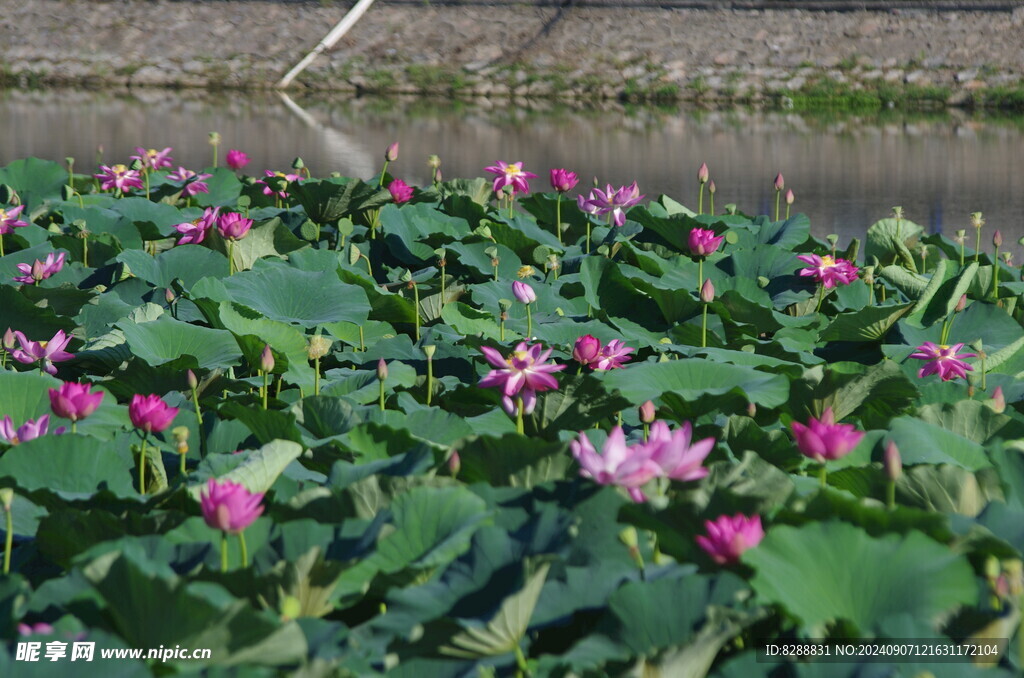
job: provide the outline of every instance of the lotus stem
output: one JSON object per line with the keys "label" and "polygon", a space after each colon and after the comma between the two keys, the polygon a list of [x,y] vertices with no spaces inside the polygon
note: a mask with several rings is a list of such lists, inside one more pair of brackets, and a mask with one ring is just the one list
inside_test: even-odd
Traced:
{"label": "lotus stem", "polygon": [[702,323],[701,346],[702,348],[706,348],[707,344],[706,342],[707,328],[707,320],[708,304],[704,302],[702,312]]}
{"label": "lotus stem", "polygon": [[235,270],[234,258],[233,257],[235,242],[233,239],[229,239],[228,244],[229,271],[229,276],[234,274]]}
{"label": "lotus stem", "polygon": [[976,262],[980,261],[979,260],[981,245],[981,227],[975,228],[976,232],[976,244],[974,260]]}
{"label": "lotus stem", "polygon": [[221,572],[225,574],[228,570],[228,546],[227,533],[222,531],[222,536],[220,548],[221,562]]}
{"label": "lotus stem", "polygon": [[83,245],[83,266],[87,268],[88,266],[88,235],[85,233],[82,239]]}
{"label": "lotus stem", "polygon": [[517,642],[514,649],[517,666],[519,670],[518,672],[520,676],[530,676],[531,674],[525,657],[521,648]]}
{"label": "lotus stem", "polygon": [[960,244],[960,267],[963,268],[965,259],[965,239],[961,239]]}
{"label": "lotus stem", "polygon": [[314,368],[315,372],[314,383],[314,395],[320,395],[320,356],[314,358]]}
{"label": "lotus stem", "polygon": [[379,407],[382,412],[385,411],[385,387],[383,379],[379,379]]}
{"label": "lotus stem", "polygon": [[703,212],[704,183],[700,183],[699,192],[698,210],[697,214],[702,216]]}
{"label": "lotus stem", "polygon": [[586,253],[589,254],[591,247],[591,228],[592,226],[589,218],[587,222],[586,241]]}
{"label": "lotus stem", "polygon": [[139,492],[142,496],[146,494],[145,475],[146,460],[147,442],[148,434],[143,436],[142,444],[140,448],[139,480]]}
{"label": "lotus stem", "polygon": [[[3,574],[8,575],[10,571],[10,566],[13,543],[13,527],[12,506],[10,507],[5,507],[5,538],[3,568]],[[13,497],[12,502],[13,505]]]}
{"label": "lotus stem", "polygon": [[150,198],[150,179],[148,170],[145,168],[143,168],[143,176],[145,180],[146,199],[149,200]]}
{"label": "lotus stem", "polygon": [[532,336],[532,321],[531,304],[526,304],[527,324],[527,328],[526,339],[529,340]]}
{"label": "lotus stem", "polygon": [[415,338],[418,343],[421,337],[420,326],[421,328],[420,309],[420,303],[418,286],[414,281],[413,285],[415,309]]}
{"label": "lotus stem", "polygon": [[556,197],[556,219],[555,228],[558,239],[559,245],[563,246],[561,223],[561,193],[558,193]]}
{"label": "lotus stem", "polygon": [[648,423],[644,422],[643,425],[643,439],[646,444],[649,438],[650,428]]}
{"label": "lotus stem", "polygon": [[359,327],[359,333],[360,351],[364,352],[366,351],[364,339],[364,332],[363,327],[361,324]]}
{"label": "lotus stem", "polygon": [[441,299],[440,301],[442,311],[445,304],[446,299],[445,290],[445,272],[446,266],[441,266],[441,279],[440,283],[441,293]]}
{"label": "lotus stem", "polygon": [[433,386],[433,377],[432,356],[427,356],[427,387],[426,404],[431,406]]}
{"label": "lotus stem", "polygon": [[261,370],[263,379],[263,383],[261,391],[262,402],[262,406],[265,411],[268,409],[269,381],[269,375],[267,371]]}
{"label": "lotus stem", "polygon": [[6,256],[5,255],[3,241],[3,236],[4,235],[0,234],[0,257]]}
{"label": "lotus stem", "polygon": [[505,340],[505,314],[506,313],[502,312],[499,317],[500,327],[500,339],[503,343]]}
{"label": "lotus stem", "polygon": [[780,209],[780,203],[781,191],[776,190],[775,202],[775,206],[774,221],[779,221]]}
{"label": "lotus stem", "polygon": [[516,428],[518,434],[524,434],[524,403],[522,397],[518,395],[516,402],[517,412]]}
{"label": "lotus stem", "polygon": [[514,217],[514,196],[509,196],[509,214],[508,216],[510,220]]}
{"label": "lotus stem", "polygon": [[820,467],[818,472],[820,484],[822,488],[827,488],[827,469],[825,464],[823,462]]}
{"label": "lotus stem", "polygon": [[824,296],[824,285],[820,285],[819,288],[818,299],[816,307],[816,313],[820,312]]}
{"label": "lotus stem", "polygon": [[369,257],[360,253],[361,257],[365,259],[368,271],[369,276],[373,279],[373,272],[371,263]]}
{"label": "lotus stem", "polygon": [[895,501],[895,496],[896,482],[891,480],[887,482],[886,493],[886,501],[887,509],[891,511],[895,509],[896,506]]}
{"label": "lotus stem", "polygon": [[709,214],[713,215],[716,214],[715,207],[715,196],[714,192],[709,194],[710,200],[710,209]]}
{"label": "lotus stem", "polygon": [[999,260],[998,256],[1000,248],[996,247],[995,252],[995,256],[993,260],[992,292],[992,296],[994,300],[998,300],[998,291],[999,265]]}
{"label": "lotus stem", "polygon": [[379,181],[379,188],[383,188],[384,181],[389,161],[385,159]]}
{"label": "lotus stem", "polygon": [[243,568],[248,568],[248,556],[246,542],[244,537],[244,533],[245,532],[241,531],[237,534],[240,551],[241,559],[241,564]]}
{"label": "lotus stem", "polygon": [[697,294],[699,299],[704,279],[703,275],[703,271],[704,257],[700,257],[698,260],[698,275]]}

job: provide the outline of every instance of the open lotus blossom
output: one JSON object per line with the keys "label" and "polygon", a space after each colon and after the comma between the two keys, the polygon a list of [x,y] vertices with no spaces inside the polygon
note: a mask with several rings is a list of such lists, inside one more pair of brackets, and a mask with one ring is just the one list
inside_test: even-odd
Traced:
{"label": "open lotus blossom", "polygon": [[591,203],[592,193],[591,196],[585,196],[581,194],[577,196],[577,204],[579,209],[584,212],[593,216],[596,216],[600,214],[600,208]]}
{"label": "open lotus blossom", "polygon": [[714,447],[716,441],[712,436],[691,444],[692,436],[692,425],[687,421],[671,432],[666,422],[658,420],[651,425],[648,440],[645,444],[651,451],[651,458],[660,468],[660,475],[674,480],[685,481],[699,480],[708,474],[708,470],[702,466],[704,460]]}
{"label": "open lotus blossom", "polygon": [[240,213],[227,212],[218,216],[217,223],[217,228],[220,235],[227,240],[239,240],[243,238],[247,235],[253,224],[253,220],[243,217]]}
{"label": "open lotus blossom", "polygon": [[130,169],[121,163],[111,166],[100,165],[100,172],[93,176],[101,181],[101,190],[119,189],[122,192],[127,192],[127,190],[133,188],[142,189],[144,186],[139,171]]}
{"label": "open lotus blossom", "polygon": [[799,451],[806,456],[820,463],[841,458],[850,452],[858,445],[865,434],[862,430],[858,432],[852,424],[836,424],[832,408],[827,408],[820,419],[811,418],[807,425],[793,421],[791,426]]}
{"label": "open lotus blossom", "polygon": [[210,228],[218,222],[220,206],[216,208],[206,208],[202,216],[194,221],[176,225],[175,228],[182,236],[177,243],[179,245],[190,244],[199,244],[204,240]]}
{"label": "open lotus blossom", "polygon": [[762,541],[764,534],[760,516],[748,517],[738,513],[733,516],[722,515],[714,521],[705,521],[707,536],[696,536],[696,542],[717,564],[730,564],[738,561],[743,552],[758,545]]}
{"label": "open lotus blossom", "polygon": [[578,175],[574,172],[563,169],[550,169],[550,182],[553,189],[559,193],[566,193],[578,184]]}
{"label": "open lotus blossom", "polygon": [[[35,420],[28,420],[16,429],[10,416],[5,416],[0,422],[0,440],[9,445],[16,445],[39,437],[47,434],[49,421],[49,415],[44,415]],[[53,431],[56,436],[62,434],[67,430],[63,427],[59,427]]]}
{"label": "open lotus blossom", "polygon": [[159,151],[155,149],[147,149],[140,147],[136,147],[136,155],[130,156],[132,160],[139,160],[143,167],[149,170],[157,170],[173,166],[173,159],[169,156],[173,148],[167,147]]}
{"label": "open lotus blossom", "polygon": [[28,284],[35,284],[54,275],[62,270],[65,260],[65,253],[61,252],[56,255],[53,253],[48,254],[44,261],[36,260],[32,264],[24,263],[17,264],[17,268],[23,275],[14,277],[13,281]]}
{"label": "open lotus blossom", "polygon": [[[597,188],[593,189],[586,200],[579,203],[584,210],[602,216],[611,214],[611,222],[616,226],[622,226],[625,222],[625,211],[638,203],[645,196],[640,194],[637,183],[634,181],[630,186],[623,186],[616,190],[609,183],[604,191]],[[587,208],[582,207],[585,202]]]}
{"label": "open lotus blossom", "polygon": [[621,340],[615,339],[603,347],[598,339],[589,334],[578,338],[575,343],[573,351],[573,358],[582,365],[587,366],[594,370],[609,370],[623,367],[623,363],[631,359],[627,356],[636,349],[626,346]]}
{"label": "open lotus blossom", "polygon": [[129,416],[133,426],[147,433],[160,432],[169,427],[180,409],[168,405],[156,394],[146,395],[134,394],[129,404]]}
{"label": "open lotus blossom", "polygon": [[28,226],[28,222],[18,218],[24,209],[24,205],[20,205],[8,209],[0,208],[0,235],[4,235],[12,233],[14,228],[24,227]]}
{"label": "open lotus blossom", "polygon": [[496,165],[485,167],[484,171],[497,175],[493,182],[493,189],[494,193],[500,193],[505,186],[511,186],[514,194],[524,194],[529,192],[529,179],[538,177],[537,175],[522,169],[522,162],[508,163],[499,160]]}
{"label": "open lotus blossom", "polygon": [[240,150],[235,149],[231,149],[227,152],[225,160],[228,167],[233,170],[237,171],[245,167],[250,161],[250,159],[246,153]]}
{"label": "open lotus blossom", "polygon": [[532,413],[536,403],[536,393],[558,388],[558,382],[552,373],[563,370],[566,366],[546,362],[551,354],[551,349],[544,350],[540,343],[529,345],[524,341],[516,346],[510,358],[506,359],[495,349],[485,346],[481,350],[486,360],[495,368],[478,383],[482,387],[501,387],[503,397],[502,402],[503,407],[510,416],[516,416],[516,405],[512,396],[522,397],[524,414]]}
{"label": "open lotus blossom", "polygon": [[194,172],[183,167],[179,166],[176,172],[170,173],[166,176],[169,180],[177,182],[185,182],[181,192],[182,197],[191,197],[199,193],[209,193],[209,187],[204,181],[212,176],[211,174]]}
{"label": "open lotus blossom", "polygon": [[105,394],[101,391],[90,392],[91,385],[72,382],[64,382],[59,389],[49,389],[48,393],[52,409],[55,414],[75,422],[91,415],[100,405]]}
{"label": "open lotus blossom", "polygon": [[796,258],[811,265],[800,270],[799,275],[812,277],[826,289],[830,289],[839,284],[848,285],[857,279],[858,268],[848,261],[840,258],[834,259],[831,255],[820,256],[816,254],[798,255]]}
{"label": "open lotus blossom", "polygon": [[647,483],[662,474],[662,469],[651,455],[652,449],[642,444],[627,446],[622,428],[617,426],[611,431],[599,455],[585,434],[581,432],[578,440],[571,441],[570,446],[573,456],[581,465],[581,475],[603,485],[612,485],[626,489],[633,500],[637,502],[644,502],[647,498],[641,489]]}
{"label": "open lotus blossom", "polygon": [[24,364],[40,363],[42,368],[51,375],[56,374],[57,370],[53,363],[68,360],[74,357],[71,353],[64,351],[72,336],[64,334],[63,330],[58,330],[50,340],[36,342],[28,340],[22,332],[16,330],[13,334],[22,348],[9,351],[12,358]]}
{"label": "open lotus blossom", "polygon": [[200,495],[201,508],[205,522],[211,527],[230,534],[238,534],[254,522],[262,513],[264,508],[261,504],[264,493],[252,493],[243,485],[227,480],[219,482],[211,477]]}
{"label": "open lotus blossom", "polygon": [[937,373],[944,382],[957,378],[966,378],[966,371],[973,371],[973,367],[962,359],[966,358],[977,357],[976,353],[959,353],[965,344],[959,343],[952,345],[938,345],[931,342],[926,342],[920,346],[908,357],[928,361],[918,372],[918,376],[922,378]]}
{"label": "open lotus blossom", "polygon": [[710,229],[694,228],[689,232],[688,243],[690,250],[693,255],[703,257],[709,255],[718,250],[725,236],[716,236],[714,231]]}
{"label": "open lotus blossom", "polygon": [[413,188],[400,179],[395,179],[389,183],[387,188],[395,204],[402,204],[409,201],[413,197],[414,193]]}
{"label": "open lotus blossom", "polygon": [[[301,176],[297,174],[284,173],[278,171],[264,170],[265,177],[272,177],[283,178],[287,184],[301,180]],[[278,191],[274,190],[265,180],[259,180],[254,183],[263,185],[263,194],[269,196],[275,196],[280,199],[287,199],[290,195],[284,190]]]}

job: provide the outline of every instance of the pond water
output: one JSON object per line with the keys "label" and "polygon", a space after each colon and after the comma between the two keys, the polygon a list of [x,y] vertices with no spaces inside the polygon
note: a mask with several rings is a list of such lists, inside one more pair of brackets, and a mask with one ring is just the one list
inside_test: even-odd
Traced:
{"label": "pond water", "polygon": [[743,212],[765,212],[773,202],[772,180],[780,170],[796,195],[794,210],[808,213],[815,234],[839,233],[843,244],[901,204],[907,217],[933,232],[968,228],[970,212],[985,212],[987,244],[992,229],[1000,228],[1008,244],[1024,236],[1024,120],[944,113],[926,116],[889,111],[864,115],[832,114],[809,116],[783,112],[605,107],[601,111],[527,106],[523,102],[477,103],[414,100],[285,98],[272,94],[249,96],[236,92],[208,93],[166,91],[101,92],[75,91],[0,91],[0,118],[5,124],[0,139],[0,165],[28,155],[58,160],[73,155],[80,173],[92,166],[102,145],[104,162],[127,161],[135,146],[174,147],[174,160],[193,169],[211,164],[208,132],[218,131],[223,137],[222,154],[229,148],[243,149],[254,159],[247,172],[287,168],[298,155],[315,175],[335,171],[368,178],[378,172],[385,147],[397,139],[402,147],[392,173],[410,183],[429,183],[428,154],[439,154],[445,178],[476,176],[496,160],[524,161],[526,168],[540,175],[533,187],[547,190],[547,169],[560,166],[577,171],[583,182],[623,184],[636,180],[648,198],[666,193],[692,206],[696,203],[696,171],[706,161],[718,188],[716,207],[735,202]]}

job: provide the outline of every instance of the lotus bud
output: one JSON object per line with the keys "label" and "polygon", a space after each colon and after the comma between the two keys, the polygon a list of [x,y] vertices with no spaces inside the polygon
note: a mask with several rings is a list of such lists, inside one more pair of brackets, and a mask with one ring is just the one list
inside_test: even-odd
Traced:
{"label": "lotus bud", "polygon": [[379,381],[385,381],[388,376],[388,367],[384,359],[380,358],[378,362],[377,371],[377,376]]}
{"label": "lotus bud", "polygon": [[198,386],[198,381],[196,375],[190,368],[187,372],[187,381],[188,385],[191,390],[195,390]]}
{"label": "lotus bud", "polygon": [[512,307],[513,303],[510,299],[499,299],[498,303],[499,307],[502,311],[508,311]]}
{"label": "lotus bud", "polygon": [[176,298],[174,291],[170,288],[165,288],[165,299],[168,304],[173,304]]}
{"label": "lotus bud", "polygon": [[902,476],[902,460],[897,446],[894,441],[890,441],[886,447],[884,454],[884,466],[887,477],[891,482],[895,482]]}
{"label": "lotus bud", "polygon": [[398,159],[399,155],[399,142],[396,141],[389,145],[386,149],[384,156],[386,162],[394,162]]}
{"label": "lotus bud", "polygon": [[524,304],[530,304],[535,302],[537,298],[536,294],[530,285],[521,282],[517,280],[513,282],[512,287],[513,293],[517,300]]}
{"label": "lotus bud", "polygon": [[313,336],[309,339],[309,343],[307,347],[307,354],[310,360],[314,360],[324,357],[330,350],[333,341],[322,335],[318,334]]}
{"label": "lotus bud", "polygon": [[221,142],[221,135],[217,132],[209,132],[209,144],[213,146],[218,146]]}
{"label": "lotus bud", "polygon": [[757,413],[757,408],[755,403],[749,401],[747,408],[747,413],[750,418],[754,418]]}
{"label": "lotus bud", "polygon": [[457,450],[453,450],[448,460],[448,469],[453,477],[457,476],[461,468],[461,459]]}
{"label": "lotus bud", "polygon": [[979,229],[983,226],[985,222],[982,212],[976,212],[971,214],[971,224],[974,228]]}
{"label": "lotus bud", "polygon": [[781,192],[785,187],[784,176],[780,173],[778,173],[774,181],[774,187],[776,191]]}
{"label": "lotus bud", "polygon": [[955,312],[958,313],[962,312],[965,308],[967,299],[966,294],[962,294],[956,305],[954,309]]}
{"label": "lotus bud", "polygon": [[14,493],[12,488],[0,488],[0,504],[5,512],[9,512],[12,508]]}
{"label": "lotus bud", "polygon": [[3,343],[3,348],[9,351],[15,348],[16,343],[16,339],[12,330],[9,326],[5,332],[4,332],[2,341]]}
{"label": "lotus bud", "polygon": [[172,435],[175,442],[176,450],[177,454],[185,455],[189,450],[188,441],[190,433],[189,429],[185,426],[178,426],[171,430]]}
{"label": "lotus bud", "polygon": [[705,303],[710,303],[714,298],[715,293],[714,286],[709,278],[704,280],[704,283],[701,288],[700,296],[702,301]]}
{"label": "lotus bud", "polygon": [[639,415],[642,423],[651,424],[655,419],[656,412],[654,403],[652,401],[648,400],[639,407]]}
{"label": "lotus bud", "polygon": [[1004,412],[1006,408],[1006,400],[1001,386],[998,386],[993,392],[992,399],[987,403],[994,412],[1000,414]]}
{"label": "lotus bud", "polygon": [[442,174],[440,168],[434,168],[432,176],[432,183],[442,183]]}
{"label": "lotus bud", "polygon": [[698,171],[698,180],[700,184],[706,184],[709,180],[709,171],[708,167],[706,163],[702,163]]}
{"label": "lotus bud", "polygon": [[795,195],[792,189],[788,189],[785,195],[785,201],[787,205],[792,205],[795,201]]}
{"label": "lotus bud", "polygon": [[435,354],[436,350],[436,345],[423,345],[422,349],[428,360],[432,359]]}
{"label": "lotus bud", "polygon": [[275,366],[275,361],[269,344],[266,343],[260,357],[260,368],[262,372],[269,373],[273,371]]}
{"label": "lotus bud", "polygon": [[992,241],[994,246],[998,247],[1002,246],[1003,242],[1001,232],[998,228],[993,235]]}
{"label": "lotus bud", "polygon": [[711,180],[708,185],[708,190],[711,195],[714,195],[716,192],[716,186],[715,181]]}

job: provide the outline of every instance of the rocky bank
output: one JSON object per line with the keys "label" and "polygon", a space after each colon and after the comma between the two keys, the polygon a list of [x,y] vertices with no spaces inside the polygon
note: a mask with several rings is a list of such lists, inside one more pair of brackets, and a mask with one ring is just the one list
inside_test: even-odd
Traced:
{"label": "rocky bank", "polygon": [[[624,9],[514,5],[433,6],[383,3],[373,6],[336,47],[318,58],[295,82],[295,88],[364,92],[427,93],[490,97],[534,97],[726,101],[807,105],[832,102],[893,105],[911,101],[944,105],[1024,107],[1024,7],[1010,12],[905,11],[836,13],[781,10]],[[68,85],[149,87],[270,88],[349,10],[347,2],[285,3],[263,0],[188,1],[180,0],[20,0],[0,13],[0,78],[8,86]]]}

